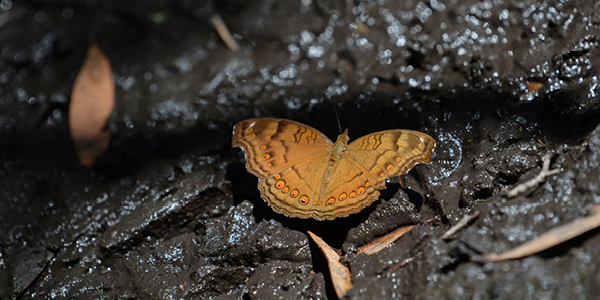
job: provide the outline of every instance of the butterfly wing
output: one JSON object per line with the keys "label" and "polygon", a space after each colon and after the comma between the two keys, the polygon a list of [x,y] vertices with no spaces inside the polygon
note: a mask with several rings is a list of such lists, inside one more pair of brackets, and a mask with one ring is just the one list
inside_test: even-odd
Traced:
{"label": "butterfly wing", "polygon": [[291,120],[267,118],[245,120],[235,125],[233,130],[232,147],[241,147],[245,155],[247,171],[261,178],[270,177],[288,168],[301,162],[323,156],[330,150],[332,143],[327,137],[317,130],[309,126]]}
{"label": "butterfly wing", "polygon": [[368,173],[355,162],[351,159],[345,157],[340,159],[337,165],[329,171],[329,174],[325,173],[324,180],[325,184],[322,192],[322,196],[324,205],[317,207],[314,215],[322,219],[333,219],[361,211],[364,208],[368,206],[379,197],[380,193],[372,184]]}
{"label": "butterfly wing", "polygon": [[[312,205],[311,216],[316,219],[333,219],[361,211],[364,207],[368,206],[379,197],[381,189],[385,189],[385,178],[406,174],[416,163],[429,163],[436,142],[428,135],[420,132],[408,130],[388,130],[367,135],[349,144],[341,157],[336,163],[332,163],[328,160],[322,163],[327,166],[322,169],[315,168],[314,180],[321,179],[312,186],[321,186],[321,191],[315,194],[318,198],[307,204],[307,210]],[[342,139],[348,140],[345,132]]]}
{"label": "butterfly wing", "polygon": [[245,120],[239,123],[234,127],[232,146],[242,148],[245,154],[247,170],[259,178],[258,187],[264,200],[276,211],[292,217],[308,218],[313,216],[314,204],[318,204],[319,194],[322,188],[321,179],[327,168],[332,142],[324,135],[315,129],[297,122],[281,119],[269,119],[265,118]]}
{"label": "butterfly wing", "polygon": [[370,134],[362,137],[354,141],[348,145],[348,152],[347,156],[350,162],[354,164],[365,173],[370,183],[377,189],[385,189],[385,180],[390,177],[397,176],[405,174],[418,163],[429,163],[435,146],[435,141],[431,136],[417,131],[407,130],[388,130]]}
{"label": "butterfly wing", "polygon": [[275,211],[279,212],[291,217],[323,219],[317,211],[326,203],[321,199],[322,179],[324,174],[327,170],[328,164],[328,156],[323,155],[310,160],[306,160],[290,167],[275,175],[259,180],[258,186],[262,196]]}

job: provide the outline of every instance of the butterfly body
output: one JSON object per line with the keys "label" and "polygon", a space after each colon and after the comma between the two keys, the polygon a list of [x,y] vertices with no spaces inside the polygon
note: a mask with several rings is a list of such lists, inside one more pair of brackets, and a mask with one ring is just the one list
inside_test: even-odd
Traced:
{"label": "butterfly body", "polygon": [[319,131],[309,126],[293,121],[282,119],[261,118],[245,120],[234,126],[232,142],[232,146],[242,148],[246,158],[246,169],[259,178],[258,186],[262,197],[276,211],[292,217],[307,218],[311,217],[320,220],[332,219],[360,211],[379,197],[379,190],[385,189],[385,178],[404,174],[418,163],[429,163],[436,142],[430,136],[416,131],[406,130],[390,130],[373,133],[360,138],[350,143],[347,130],[340,134],[335,144]]}
{"label": "butterfly body", "polygon": [[344,154],[347,149],[349,138],[348,134],[346,129],[346,131],[338,136],[338,140],[334,143],[330,157],[330,162],[333,163],[340,161]]}

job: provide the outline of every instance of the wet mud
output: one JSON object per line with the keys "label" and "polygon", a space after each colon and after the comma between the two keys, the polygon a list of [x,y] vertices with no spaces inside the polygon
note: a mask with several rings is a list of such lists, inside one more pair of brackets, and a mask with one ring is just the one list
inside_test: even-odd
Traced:
{"label": "wet mud", "polygon": [[[472,259],[481,254],[507,251],[559,225],[588,216],[600,202],[600,116],[599,53],[600,19],[593,1],[191,1],[16,1],[2,0],[0,10],[0,299],[212,299],[336,299],[326,262],[306,231],[312,231],[342,254],[342,262],[350,268],[354,285],[345,299],[404,299],[595,299],[600,293],[600,239],[597,229],[528,258],[492,263]],[[331,221],[290,218],[274,212],[260,197],[256,178],[245,170],[242,151],[231,148],[231,129],[238,121],[253,117],[289,118],[314,127],[333,139],[339,132],[334,105],[343,129],[356,120],[348,132],[351,140],[375,131],[399,128],[423,131],[438,142],[430,165],[419,165],[402,177],[403,186],[392,178],[378,200],[359,213]],[[72,86],[92,38],[103,49],[111,62],[116,86],[116,106],[106,125],[114,134],[108,151],[90,168],[79,166],[68,132],[69,99]],[[357,254],[359,248],[403,226],[419,224],[395,243],[373,255]],[[561,172],[509,200],[507,191],[539,174],[545,156]],[[242,51],[232,52],[221,40],[209,20],[214,13],[220,15]],[[480,217],[447,241],[441,236],[462,218],[477,211]],[[370,99],[374,102],[357,118]]]}

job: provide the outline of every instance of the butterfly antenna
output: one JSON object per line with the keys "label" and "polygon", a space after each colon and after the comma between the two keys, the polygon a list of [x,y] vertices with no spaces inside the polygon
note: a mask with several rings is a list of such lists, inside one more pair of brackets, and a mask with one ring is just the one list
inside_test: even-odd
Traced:
{"label": "butterfly antenna", "polygon": [[334,98],[332,98],[332,102],[334,107],[334,112],[335,112],[338,125],[340,132],[341,134],[342,132],[341,125],[339,117],[336,106],[337,106],[337,104]]}
{"label": "butterfly antenna", "polygon": [[357,116],[347,128],[348,131],[349,129],[362,114],[366,109],[368,106],[374,102],[374,98],[372,98],[367,105],[363,107],[363,108]]}

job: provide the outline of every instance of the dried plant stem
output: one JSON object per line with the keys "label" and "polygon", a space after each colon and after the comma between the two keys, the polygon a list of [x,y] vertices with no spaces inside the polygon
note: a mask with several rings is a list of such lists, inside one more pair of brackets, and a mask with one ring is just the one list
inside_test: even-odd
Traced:
{"label": "dried plant stem", "polygon": [[542,234],[537,238],[501,254],[490,253],[472,259],[475,261],[489,261],[494,262],[525,257],[531,255],[544,251],[557,245],[572,239],[584,233],[597,228],[600,226],[600,206],[595,206],[594,208],[595,214],[554,228]]}
{"label": "dried plant stem", "polygon": [[535,187],[545,179],[545,177],[557,174],[560,172],[560,168],[549,170],[550,164],[550,155],[546,155],[544,159],[543,166],[541,172],[537,176],[532,179],[528,181],[518,185],[508,192],[508,198],[511,199],[522,193],[523,193],[532,188]]}
{"label": "dried plant stem", "polygon": [[229,48],[233,51],[239,51],[240,47],[233,38],[227,27],[219,15],[213,15],[209,18],[212,24],[215,28],[220,37]]}
{"label": "dried plant stem", "polygon": [[468,225],[471,221],[475,220],[479,215],[480,213],[481,212],[477,211],[471,215],[467,215],[465,216],[457,223],[446,232],[442,237],[443,240],[447,240],[452,238],[456,233]]}

